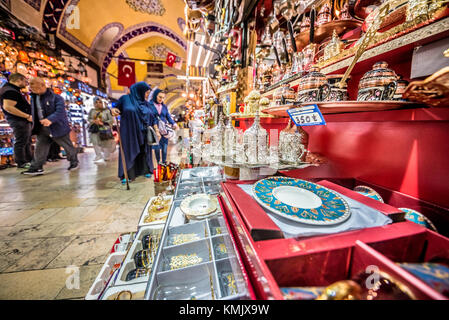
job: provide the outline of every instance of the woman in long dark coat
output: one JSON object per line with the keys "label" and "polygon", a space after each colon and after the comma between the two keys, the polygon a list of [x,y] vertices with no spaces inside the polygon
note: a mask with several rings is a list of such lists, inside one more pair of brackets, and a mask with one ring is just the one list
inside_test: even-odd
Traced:
{"label": "woman in long dark coat", "polygon": [[[130,87],[130,93],[121,97],[118,102],[115,108],[111,110],[114,116],[121,114],[120,125],[120,136],[127,168],[129,181],[133,181],[136,177],[144,175],[149,179],[153,172],[153,166],[151,148],[147,142],[147,126],[153,126],[157,131],[156,123],[149,105],[146,101],[151,90],[150,86],[144,82],[138,82]],[[121,155],[120,153],[119,162],[118,176],[125,184]]]}

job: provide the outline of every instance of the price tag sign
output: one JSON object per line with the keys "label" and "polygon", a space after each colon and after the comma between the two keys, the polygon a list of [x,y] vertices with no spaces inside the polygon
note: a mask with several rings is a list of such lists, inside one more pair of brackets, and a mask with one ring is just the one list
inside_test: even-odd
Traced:
{"label": "price tag sign", "polygon": [[324,118],[320,111],[318,106],[315,104],[311,105],[308,105],[292,109],[288,109],[287,112],[294,123],[298,126],[307,126],[322,125],[326,125]]}

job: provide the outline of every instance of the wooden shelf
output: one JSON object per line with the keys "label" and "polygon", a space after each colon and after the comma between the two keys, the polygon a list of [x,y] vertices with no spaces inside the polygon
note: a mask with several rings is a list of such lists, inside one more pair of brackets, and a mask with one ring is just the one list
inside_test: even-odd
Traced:
{"label": "wooden shelf", "polygon": [[[354,68],[353,72],[356,72],[360,67],[365,68],[382,59],[386,55],[400,55],[406,52],[411,52],[415,47],[439,40],[444,38],[449,37],[449,16],[421,27],[409,33],[396,37],[378,45],[374,45],[367,49],[358,61]],[[346,57],[339,61],[331,63],[322,67],[320,72],[324,74],[343,73],[352,61],[353,55]],[[297,75],[270,87],[267,91],[262,93],[262,97],[271,97],[277,88],[284,84],[288,84],[293,88],[297,87],[300,83],[300,79]]]}
{"label": "wooden shelf", "polygon": [[[372,111],[331,114],[323,113],[326,122],[388,122],[395,121],[393,122],[411,121],[416,122],[431,121],[435,121],[439,122],[444,121],[449,122],[449,108],[415,108],[413,109],[385,110],[381,111]],[[287,117],[279,117],[277,118],[265,118],[261,119],[261,124],[281,124],[287,122]],[[252,118],[242,118],[239,120],[252,120]]]}

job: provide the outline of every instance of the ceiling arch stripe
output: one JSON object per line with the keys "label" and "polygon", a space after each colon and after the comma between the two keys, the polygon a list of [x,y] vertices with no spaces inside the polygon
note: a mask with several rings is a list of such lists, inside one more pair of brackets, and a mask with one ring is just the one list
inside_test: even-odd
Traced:
{"label": "ceiling arch stripe", "polygon": [[185,40],[181,38],[174,32],[168,28],[159,24],[152,22],[148,22],[141,24],[137,25],[125,30],[124,34],[112,45],[103,62],[102,67],[102,76],[104,79],[104,75],[116,52],[124,45],[129,41],[139,36],[144,35],[150,33],[158,33],[168,37],[173,40],[177,43],[185,50],[187,49],[187,45]]}

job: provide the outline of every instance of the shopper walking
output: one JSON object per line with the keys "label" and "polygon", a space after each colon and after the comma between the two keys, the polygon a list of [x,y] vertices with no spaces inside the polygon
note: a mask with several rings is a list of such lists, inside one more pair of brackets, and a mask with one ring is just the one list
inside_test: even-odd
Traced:
{"label": "shopper walking", "polygon": [[108,161],[110,154],[114,152],[116,148],[116,143],[114,139],[112,128],[114,123],[114,119],[110,110],[105,106],[103,102],[99,97],[94,97],[94,108],[90,110],[88,117],[90,140],[94,147],[96,155],[94,162],[98,163]]}
{"label": "shopper walking", "polygon": [[9,82],[4,85],[0,90],[0,103],[6,119],[13,130],[15,140],[14,147],[14,154],[16,165],[20,168],[28,169],[32,160],[31,143],[32,122],[31,107],[24,95],[21,93],[21,89],[25,88],[28,84],[26,77],[18,73],[14,73],[9,76]]}
{"label": "shopper walking", "polygon": [[[147,100],[148,95],[151,91],[151,87],[146,83],[142,81],[135,84],[130,87],[130,93],[121,97],[118,102],[115,108],[111,109],[113,116],[121,115],[120,120],[120,138],[123,151],[129,180],[133,181],[136,177],[144,175],[149,179],[153,172],[153,166],[151,148],[147,142],[147,138],[148,126],[153,126],[157,133],[156,123]],[[126,184],[122,162],[122,156],[120,153],[119,158],[119,166],[118,175],[122,182]]]}
{"label": "shopper walking", "polygon": [[[153,92],[153,97],[150,104],[154,118],[158,121],[163,121],[166,125],[169,124],[173,126],[176,131],[178,129],[178,125],[174,121],[171,116],[166,105],[164,103],[165,97],[165,93],[160,89],[155,89]],[[159,164],[161,162],[165,164],[167,159],[168,139],[162,136],[159,142],[159,146],[154,146],[152,147],[155,153],[156,159]]]}
{"label": "shopper walking", "polygon": [[29,170],[21,173],[28,175],[40,175],[44,173],[43,166],[46,161],[52,139],[62,147],[63,147],[67,155],[67,159],[70,163],[68,170],[72,171],[78,168],[78,163],[77,152],[70,139],[70,128],[63,98],[47,88],[43,78],[33,78],[30,82],[30,88],[32,93],[31,102],[31,108],[33,119],[33,128],[32,132],[37,135],[37,139],[35,151],[35,155]]}

